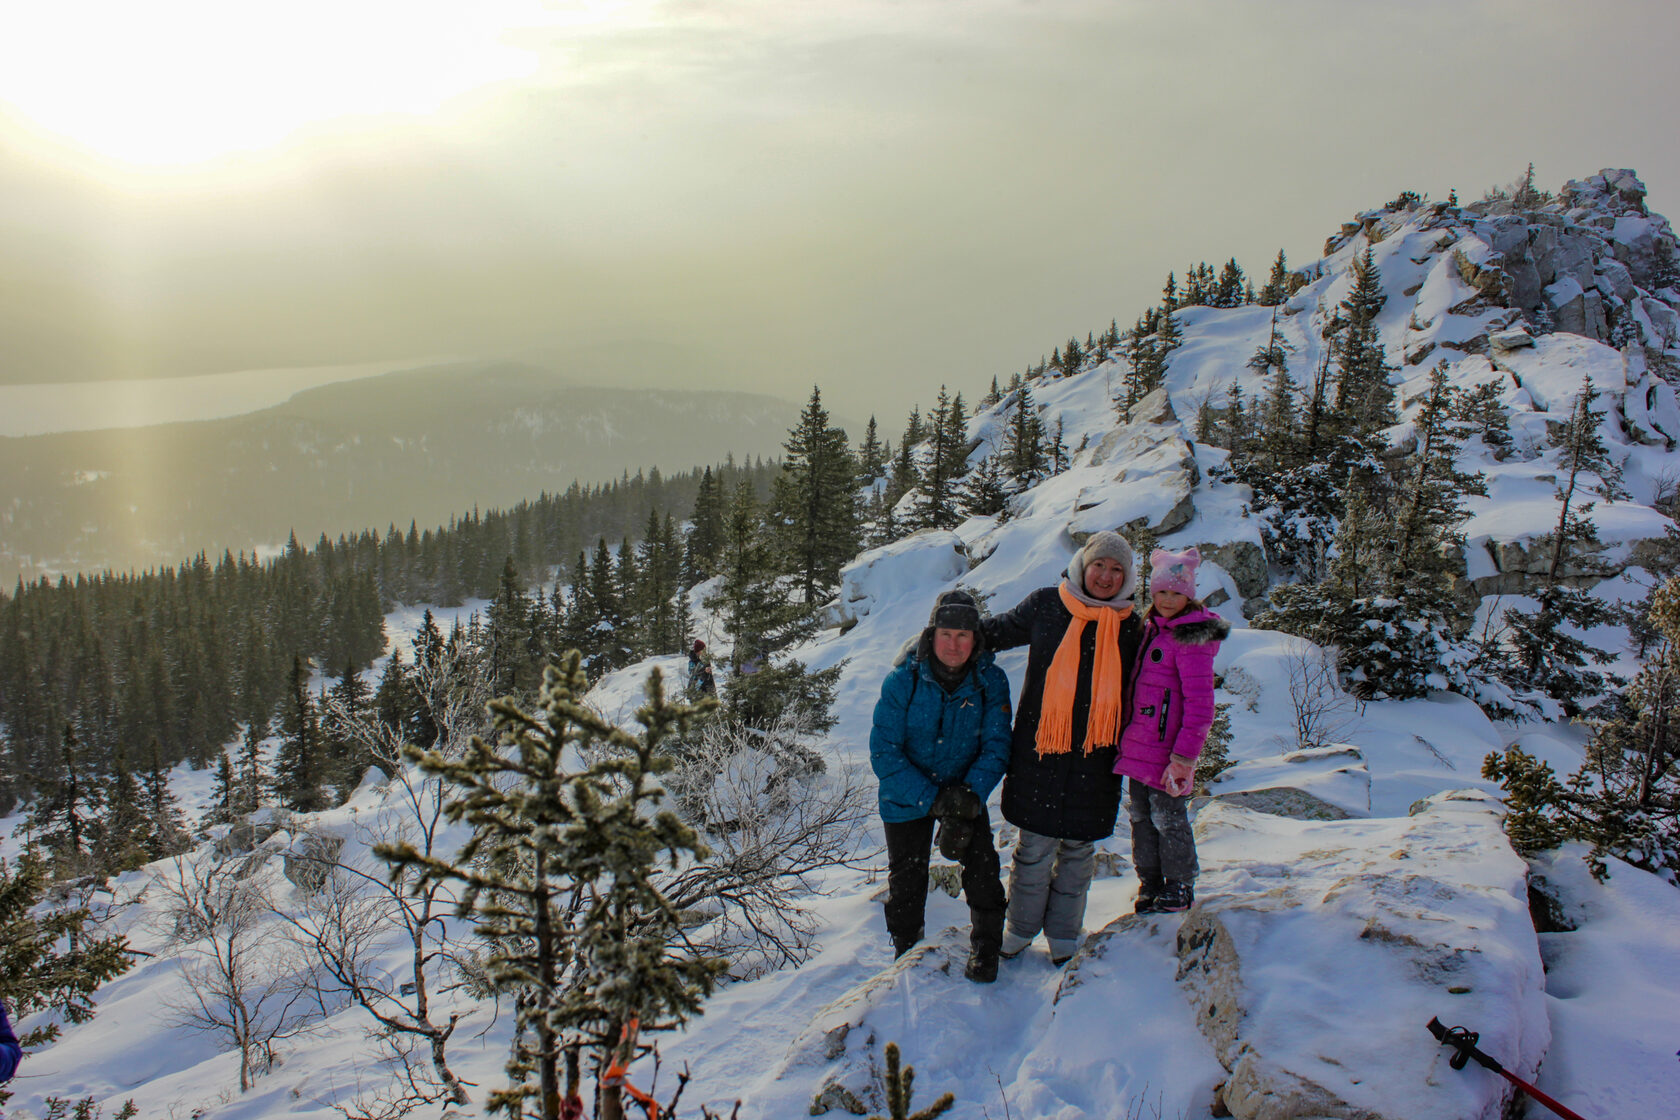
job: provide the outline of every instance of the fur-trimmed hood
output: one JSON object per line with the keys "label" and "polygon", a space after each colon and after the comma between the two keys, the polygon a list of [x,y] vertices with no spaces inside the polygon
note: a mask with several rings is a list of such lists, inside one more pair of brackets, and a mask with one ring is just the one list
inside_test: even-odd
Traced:
{"label": "fur-trimmed hood", "polygon": [[1201,609],[1188,611],[1171,619],[1151,618],[1156,624],[1171,631],[1174,639],[1182,645],[1194,646],[1223,641],[1231,631],[1230,623],[1224,620],[1212,611]]}

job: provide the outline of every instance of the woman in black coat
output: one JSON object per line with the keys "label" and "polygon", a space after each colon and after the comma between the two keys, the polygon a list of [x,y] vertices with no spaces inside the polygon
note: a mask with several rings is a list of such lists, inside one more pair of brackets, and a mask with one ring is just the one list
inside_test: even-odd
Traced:
{"label": "woman in black coat", "polygon": [[1002,815],[1021,830],[1013,858],[1002,956],[1015,957],[1042,931],[1056,964],[1070,959],[1082,938],[1085,903],[1095,864],[1095,844],[1113,833],[1121,797],[1121,781],[1113,772],[1129,682],[1142,631],[1129,600],[1135,585],[1133,550],[1119,533],[1101,532],[1092,537],[1071,560],[1064,581],[1032,593],[1008,613],[982,621],[983,641],[993,651],[1028,645],[1028,662],[1012,735],[1010,766],[1003,785]]}

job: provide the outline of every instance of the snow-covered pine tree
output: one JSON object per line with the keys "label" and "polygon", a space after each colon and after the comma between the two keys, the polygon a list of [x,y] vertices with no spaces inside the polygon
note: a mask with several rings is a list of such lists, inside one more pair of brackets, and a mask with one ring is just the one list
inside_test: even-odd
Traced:
{"label": "snow-covered pine tree", "polygon": [[1502,460],[1510,454],[1511,444],[1508,415],[1499,398],[1503,387],[1500,381],[1486,381],[1458,393],[1455,402],[1455,414],[1460,421],[1467,425],[1471,434],[1479,437],[1496,459]]}
{"label": "snow-covered pine tree", "polygon": [[[639,1033],[671,1029],[695,1014],[722,970],[722,962],[681,953],[679,917],[658,888],[658,867],[709,855],[693,830],[664,808],[659,777],[674,765],[661,744],[715,704],[709,697],[693,705],[666,701],[657,669],[649,677],[639,736],[615,727],[581,702],[589,683],[575,650],[546,671],[535,713],[527,713],[507,697],[493,702],[496,742],[475,738],[459,760],[431,752],[410,752],[419,767],[460,791],[445,812],[475,830],[454,861],[425,855],[409,845],[381,846],[377,853],[397,867],[416,867],[424,879],[461,883],[460,911],[494,947],[485,964],[493,987],[517,997],[518,1014],[507,1088],[492,1092],[488,1107],[513,1119],[530,1115],[556,1120],[582,1103],[576,1082],[561,1086],[568,1054],[584,1056],[599,1085],[599,1118],[622,1118],[622,1078],[607,1073],[635,1058]],[[573,770],[576,758],[594,760]]]}
{"label": "snow-covered pine tree", "polygon": [[589,567],[587,593],[589,627],[579,648],[586,650],[586,667],[591,677],[596,677],[628,663],[630,652],[625,633],[627,618],[618,580],[615,578],[613,556],[603,537],[599,538]]}
{"label": "snow-covered pine tree", "polygon": [[1430,391],[1414,421],[1416,448],[1383,471],[1378,458],[1368,455],[1349,473],[1337,501],[1341,511],[1326,576],[1321,583],[1284,586],[1273,591],[1271,608],[1256,623],[1288,631],[1338,651],[1341,667],[1359,696],[1415,697],[1431,689],[1472,688],[1465,669],[1471,655],[1460,639],[1470,620],[1452,585],[1462,571],[1460,525],[1466,517],[1462,496],[1486,491],[1481,477],[1461,471],[1456,463],[1465,430],[1454,414],[1455,399],[1443,365],[1431,372]]}
{"label": "snow-covered pine tree", "polygon": [[913,427],[916,431],[920,431],[919,413],[913,412],[912,417],[914,424],[906,427],[905,438],[901,439],[897,452],[892,458],[884,499],[886,506],[893,507],[917,484],[917,473],[914,454],[914,445],[908,438]]}
{"label": "snow-covered pine tree", "polygon": [[213,825],[229,823],[234,819],[238,800],[238,785],[229,756],[224,753],[219,757],[213,783],[209,806],[201,819],[201,827],[205,829]]}
{"label": "snow-covered pine tree", "polygon": [[1581,498],[1589,475],[1596,475],[1600,495],[1619,494],[1620,476],[1610,459],[1593,406],[1600,394],[1585,376],[1569,417],[1558,436],[1561,480],[1556,488],[1561,510],[1553,531],[1552,554],[1543,586],[1536,592],[1537,610],[1531,614],[1512,608],[1503,613],[1504,633],[1492,635],[1484,647],[1484,657],[1505,682],[1520,691],[1532,690],[1560,703],[1566,716],[1578,715],[1588,699],[1606,687],[1605,676],[1592,666],[1609,664],[1614,655],[1585,640],[1580,633],[1615,620],[1615,612],[1598,598],[1565,582],[1567,563],[1580,552],[1597,544],[1597,531],[1589,516],[1594,504]]}
{"label": "snow-covered pine tree", "polygon": [[[133,963],[125,937],[100,935],[86,908],[41,905],[51,874],[47,861],[28,851],[12,866],[0,859],[0,976],[5,977],[5,997],[12,1016],[19,1019],[49,1008],[58,1013],[52,1018],[76,1024],[90,1020],[95,1012],[93,995],[101,985],[127,971]],[[59,1021],[50,1021],[22,1034],[19,1040],[26,1052],[54,1041],[62,1030]],[[9,1095],[0,1088],[0,1105]]]}
{"label": "snow-covered pine tree", "polygon": [[1051,474],[1060,474],[1070,467],[1070,457],[1065,438],[1065,414],[1059,413],[1054,428],[1047,434],[1044,452]]}
{"label": "snow-covered pine tree", "polygon": [[960,392],[954,397],[942,386],[931,422],[929,436],[931,446],[917,484],[921,496],[915,513],[918,528],[952,528],[963,518],[958,505],[958,481],[966,471],[966,438],[967,418]]}
{"label": "snow-covered pine tree", "polygon": [[1451,581],[1463,572],[1462,536],[1457,530],[1469,516],[1462,502],[1466,495],[1486,495],[1485,476],[1460,470],[1457,460],[1468,432],[1455,407],[1457,396],[1448,383],[1446,362],[1441,362],[1431,371],[1428,393],[1413,423],[1416,449],[1399,463],[1398,511],[1395,520],[1395,564],[1399,582],[1427,581],[1442,594],[1450,593]]}
{"label": "snow-covered pine tree", "polygon": [[724,629],[732,644],[731,667],[738,675],[744,665],[767,663],[771,653],[808,632],[813,624],[812,608],[794,600],[788,580],[780,574],[751,482],[743,480],[737,487],[728,513],[721,572],[721,587],[707,605],[720,612]]}
{"label": "snow-covered pine tree", "polygon": [[1572,838],[1592,843],[1589,859],[1600,878],[1606,873],[1605,855],[1612,855],[1676,882],[1680,880],[1680,579],[1670,578],[1654,596],[1649,621],[1659,635],[1633,683],[1605,706],[1606,715],[1597,723],[1583,764],[1566,783],[1558,781],[1550,766],[1513,747],[1485,758],[1482,776],[1501,782],[1509,808],[1505,829],[1519,851],[1529,852],[1556,846]]}
{"label": "snow-covered pine tree", "polygon": [[1346,430],[1359,436],[1396,423],[1393,389],[1387,380],[1391,369],[1387,362],[1376,319],[1386,300],[1382,290],[1380,272],[1374,261],[1374,251],[1369,246],[1353,267],[1355,282],[1349,295],[1340,306],[1346,317],[1335,343],[1338,366],[1336,413]]}
{"label": "snow-covered pine tree", "polygon": [[1247,282],[1245,273],[1233,257],[1222,268],[1210,302],[1212,306],[1220,308],[1233,308],[1241,306],[1244,300],[1244,290]]}
{"label": "snow-covered pine tree", "polygon": [[1009,491],[996,455],[988,455],[970,473],[963,483],[961,495],[961,508],[967,516],[990,516],[1006,514]]}
{"label": "snow-covered pine tree", "polygon": [[1006,435],[1003,452],[1003,470],[1016,490],[1028,489],[1044,478],[1047,470],[1043,449],[1043,426],[1029,386],[1024,384],[1019,389]]}

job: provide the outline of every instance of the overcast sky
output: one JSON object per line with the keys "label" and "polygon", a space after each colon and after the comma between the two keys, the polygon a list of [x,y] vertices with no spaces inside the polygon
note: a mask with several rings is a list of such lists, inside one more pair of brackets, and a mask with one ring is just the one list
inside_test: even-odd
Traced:
{"label": "overcast sky", "polygon": [[1473,197],[1517,177],[1531,159],[1545,188],[1608,166],[1637,168],[1663,213],[1680,194],[1680,146],[1674,142],[1680,6],[1668,1],[1434,0],[1042,0],[691,0],[672,2],[148,0],[144,3],[0,3],[0,383],[146,377],[448,356],[541,357],[578,379],[754,388],[801,400],[815,381],[835,409],[859,419],[875,411],[895,438],[910,402],[930,403],[942,381],[973,395],[1073,335],[1132,320],[1155,298],[1167,270],[1234,257],[1261,277],[1280,246],[1297,266],[1313,260],[1340,221],[1408,190]]}

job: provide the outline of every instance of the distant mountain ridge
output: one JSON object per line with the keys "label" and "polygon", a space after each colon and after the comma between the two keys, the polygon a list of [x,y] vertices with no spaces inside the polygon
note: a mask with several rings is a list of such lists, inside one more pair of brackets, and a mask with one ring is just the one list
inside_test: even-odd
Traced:
{"label": "distant mountain ridge", "polygon": [[585,485],[656,467],[672,472],[725,457],[774,456],[799,410],[787,401],[754,393],[610,388],[577,385],[546,369],[516,364],[487,364],[476,370],[453,366],[404,371],[307,390],[278,406],[235,418],[130,429],[0,439],[0,578],[175,563],[199,551],[246,550],[281,544],[293,530],[301,540],[416,521],[424,528],[476,507],[505,506],[582,481]]}

